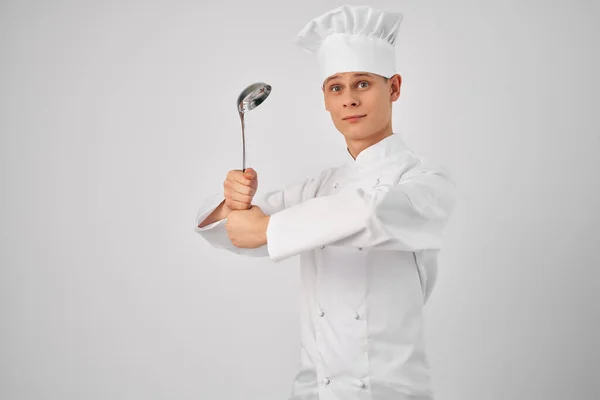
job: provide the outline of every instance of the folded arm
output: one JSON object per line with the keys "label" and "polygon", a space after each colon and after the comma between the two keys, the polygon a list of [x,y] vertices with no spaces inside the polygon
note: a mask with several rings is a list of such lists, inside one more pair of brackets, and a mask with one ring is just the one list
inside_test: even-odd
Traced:
{"label": "folded arm", "polygon": [[[227,218],[223,219],[202,227],[199,226],[208,218],[224,199],[222,193],[215,193],[206,197],[200,207],[195,219],[195,232],[203,237],[212,245],[217,248],[225,249],[237,254],[260,257],[269,256],[268,249],[266,245],[256,248],[238,248],[233,245],[228,235],[226,228]],[[317,177],[305,179],[298,183],[281,189],[270,191],[263,195],[254,197],[253,205],[259,206],[266,215],[273,215],[285,209],[296,205],[311,197],[315,197],[321,181],[333,170],[331,168],[320,173]]]}
{"label": "folded arm", "polygon": [[313,198],[272,215],[267,230],[267,246],[270,257],[276,261],[323,246],[347,246],[366,249],[412,251],[427,249],[440,249],[442,240],[442,232],[454,207],[456,200],[456,186],[449,175],[443,168],[421,163],[403,175],[397,184],[380,186],[371,193],[367,193],[361,189],[343,191],[335,195]]}

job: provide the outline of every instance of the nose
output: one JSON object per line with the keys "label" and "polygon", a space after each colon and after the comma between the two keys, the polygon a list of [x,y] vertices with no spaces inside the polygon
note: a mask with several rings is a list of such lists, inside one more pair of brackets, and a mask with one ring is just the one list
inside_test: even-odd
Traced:
{"label": "nose", "polygon": [[357,107],[360,103],[358,99],[354,93],[350,91],[348,91],[343,103],[344,108],[353,107],[351,108]]}

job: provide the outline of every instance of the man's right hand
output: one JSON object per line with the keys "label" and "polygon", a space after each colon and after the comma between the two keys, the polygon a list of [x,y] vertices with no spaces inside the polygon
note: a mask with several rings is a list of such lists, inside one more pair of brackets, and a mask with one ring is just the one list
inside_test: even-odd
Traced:
{"label": "man's right hand", "polygon": [[251,168],[246,168],[245,173],[240,170],[233,170],[229,171],[224,182],[224,192],[225,200],[224,207],[227,214],[231,211],[236,210],[246,210],[251,208],[252,204],[252,200],[258,188],[257,172]]}

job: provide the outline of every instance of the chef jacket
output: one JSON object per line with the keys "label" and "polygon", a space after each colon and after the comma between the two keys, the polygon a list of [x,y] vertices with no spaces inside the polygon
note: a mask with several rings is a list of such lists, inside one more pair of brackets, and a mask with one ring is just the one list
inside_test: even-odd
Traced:
{"label": "chef jacket", "polygon": [[434,393],[425,346],[423,308],[436,282],[438,256],[442,243],[442,232],[455,205],[456,185],[446,169],[412,153],[397,132],[361,151],[355,160],[348,151],[347,162],[296,184],[255,197],[252,204],[261,208],[270,218],[266,234],[268,244],[254,249],[244,249],[233,246],[225,229],[226,219],[201,228],[197,227],[224,199],[222,191],[206,197],[197,214],[195,231],[215,247],[250,256],[266,256],[276,262],[296,255],[300,256],[302,283],[300,309],[301,343],[299,369],[293,380],[289,400],[433,400]]}

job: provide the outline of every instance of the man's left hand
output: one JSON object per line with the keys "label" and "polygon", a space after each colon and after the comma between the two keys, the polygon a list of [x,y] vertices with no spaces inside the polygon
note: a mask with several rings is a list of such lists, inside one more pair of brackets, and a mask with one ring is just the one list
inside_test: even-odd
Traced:
{"label": "man's left hand", "polygon": [[259,206],[253,206],[247,210],[235,210],[230,212],[227,218],[226,228],[229,238],[234,246],[240,248],[256,248],[267,244],[267,238],[266,233],[270,217],[262,212]]}

